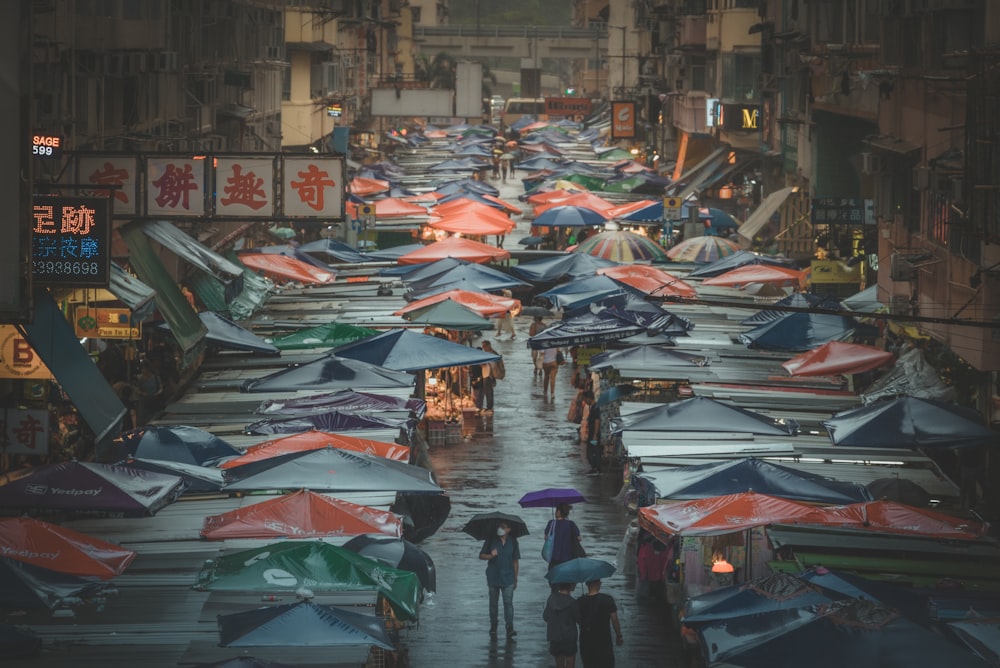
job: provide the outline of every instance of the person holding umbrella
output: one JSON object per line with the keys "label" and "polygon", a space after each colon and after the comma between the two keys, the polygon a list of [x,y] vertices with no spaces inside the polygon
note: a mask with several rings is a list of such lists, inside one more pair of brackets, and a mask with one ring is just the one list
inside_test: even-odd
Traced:
{"label": "person holding umbrella", "polygon": [[487,561],[486,574],[489,593],[490,638],[497,639],[499,600],[502,595],[507,638],[512,640],[517,634],[513,624],[514,613],[513,606],[513,593],[517,586],[520,554],[517,538],[511,536],[512,524],[504,519],[497,522],[496,537],[486,539],[479,559]]}

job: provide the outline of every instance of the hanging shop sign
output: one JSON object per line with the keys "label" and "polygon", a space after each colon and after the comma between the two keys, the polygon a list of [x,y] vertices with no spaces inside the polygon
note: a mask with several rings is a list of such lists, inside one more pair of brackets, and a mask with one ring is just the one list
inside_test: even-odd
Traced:
{"label": "hanging shop sign", "polygon": [[635,102],[627,101],[614,101],[612,104],[612,116],[611,135],[612,139],[628,139],[635,138],[636,134],[636,106]]}
{"label": "hanging shop sign", "polygon": [[63,138],[59,135],[48,133],[33,133],[31,139],[31,151],[33,156],[47,158],[62,158],[63,143]]}
{"label": "hanging shop sign", "polygon": [[47,380],[53,377],[50,371],[39,356],[17,328],[10,325],[0,325],[0,378],[23,379],[40,379]]}
{"label": "hanging shop sign", "polygon": [[131,311],[126,308],[99,308],[83,306],[76,306],[73,321],[75,333],[78,337],[85,337],[105,339],[141,339],[140,325],[131,323]]}
{"label": "hanging shop sign", "polygon": [[589,98],[567,97],[545,97],[545,113],[550,117],[587,117],[591,112],[591,101]]}
{"label": "hanging shop sign", "polygon": [[816,225],[875,225],[874,200],[868,199],[844,198],[813,198],[811,205],[811,224]]}
{"label": "hanging shop sign", "polygon": [[32,258],[32,279],[36,284],[59,287],[107,287],[110,279],[110,201],[106,198],[78,196],[53,196],[37,195],[33,197]]}
{"label": "hanging shop sign", "polygon": [[719,124],[723,130],[730,131],[755,131],[759,130],[760,114],[759,105],[724,104],[720,104],[718,108],[719,118]]}
{"label": "hanging shop sign", "polygon": [[49,446],[49,414],[47,410],[7,408],[4,412],[4,431],[6,438],[4,450],[7,454],[44,456],[48,454]]}

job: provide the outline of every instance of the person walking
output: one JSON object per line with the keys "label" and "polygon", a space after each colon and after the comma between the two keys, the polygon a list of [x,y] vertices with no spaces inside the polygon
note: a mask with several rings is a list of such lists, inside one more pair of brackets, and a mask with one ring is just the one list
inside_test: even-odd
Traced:
{"label": "person walking", "polygon": [[510,340],[514,340],[516,337],[516,332],[514,326],[512,311],[508,310],[497,320],[496,332],[498,340],[505,332],[510,334]]}
{"label": "person walking", "polygon": [[571,509],[571,505],[567,503],[560,503],[555,510],[555,518],[549,521],[545,529],[543,538],[548,539],[549,535],[553,535],[552,549],[549,558],[549,570],[558,565],[579,556],[585,556],[582,546],[580,530],[574,521],[568,519]]}
{"label": "person walking", "polygon": [[554,399],[555,386],[558,368],[563,363],[564,357],[561,348],[546,348],[542,352],[543,388],[543,399],[550,395]]}
{"label": "person walking", "polygon": [[[600,579],[586,582],[588,591],[578,599],[580,635],[579,651],[584,668],[614,668],[615,664],[614,645],[622,646],[624,642],[615,602],[612,596],[600,592],[601,586]],[[613,645],[608,622],[615,632],[615,640]]]}
{"label": "person walking", "polygon": [[[531,349],[531,355],[533,366],[533,378],[541,377],[543,373],[542,368],[542,357],[543,351],[539,349]],[[533,337],[538,334],[546,328],[546,326],[541,316],[535,316],[529,328],[528,333],[529,337]]]}
{"label": "person walking", "polygon": [[498,525],[496,537],[486,541],[480,554],[480,560],[487,560],[486,574],[489,593],[490,637],[496,639],[499,619],[499,600],[502,596],[507,639],[513,639],[517,634],[514,625],[513,593],[517,586],[520,554],[517,538],[511,535],[511,524],[502,520]]}
{"label": "person walking", "polygon": [[597,405],[592,391],[583,391],[583,398],[584,406],[580,430],[580,441],[585,445],[587,460],[590,466],[589,475],[595,475],[600,473],[601,455],[600,435],[601,420],[600,409]]}
{"label": "person walking", "polygon": [[556,660],[556,668],[573,668],[577,651],[577,627],[579,623],[579,614],[578,603],[571,595],[573,583],[557,583],[546,602],[543,612],[543,619],[548,627],[546,637],[549,643],[549,652]]}
{"label": "person walking", "polygon": [[[505,369],[502,357],[498,360],[483,364],[480,368],[480,399],[477,403],[477,408],[481,408],[486,414],[492,414],[494,406],[494,389],[498,380],[502,380],[505,376]],[[499,355],[489,340],[483,340],[481,350],[488,353]]]}

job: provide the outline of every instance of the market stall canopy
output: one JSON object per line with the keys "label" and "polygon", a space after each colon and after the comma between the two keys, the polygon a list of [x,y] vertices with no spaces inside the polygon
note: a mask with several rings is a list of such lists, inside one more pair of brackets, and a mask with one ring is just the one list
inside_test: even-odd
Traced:
{"label": "market stall canopy", "polygon": [[587,238],[578,245],[574,252],[588,254],[622,263],[637,262],[665,262],[669,261],[667,253],[658,243],[645,236],[632,232],[618,230],[602,232]]}
{"label": "market stall canopy", "polygon": [[860,373],[884,366],[892,362],[895,357],[893,353],[871,346],[835,341],[831,341],[805,353],[799,355],[782,363],[782,367],[792,376],[826,376],[838,374],[851,374]]}
{"label": "market stall canopy", "polygon": [[866,488],[858,483],[839,481],[756,458],[744,458],[703,464],[654,469],[635,474],[649,487],[646,497],[673,500],[687,500],[734,494],[751,491],[792,500],[818,504],[852,504],[871,500],[871,495]]}
{"label": "market stall canopy", "polygon": [[106,597],[116,592],[115,588],[108,583],[89,577],[82,577],[61,572],[8,558],[0,557],[0,608],[11,610],[53,610],[57,608],[86,605],[93,599]]}
{"label": "market stall canopy", "polygon": [[734,432],[779,436],[792,436],[797,434],[799,425],[795,420],[769,417],[756,412],[707,397],[694,397],[631,413],[618,419],[615,431]]}
{"label": "market stall canopy", "polygon": [[242,453],[226,441],[207,431],[196,427],[183,425],[158,425],[143,427],[124,432],[112,441],[113,456],[120,458],[131,457],[186,463],[200,466],[207,465],[215,465],[228,458],[238,456]]}
{"label": "market stall canopy", "polygon": [[533,226],[544,227],[589,227],[603,225],[607,220],[603,214],[583,206],[558,205],[549,208],[542,213],[536,216],[532,222]]}
{"label": "market stall canopy", "polygon": [[351,264],[369,262],[372,258],[354,248],[336,240],[323,238],[300,245],[297,249],[328,264],[337,263],[347,263]]}
{"label": "market stall canopy", "polygon": [[758,207],[738,229],[738,236],[750,242],[761,231],[792,193],[798,192],[799,187],[789,186],[768,194]]}
{"label": "market stall canopy", "polygon": [[376,330],[344,323],[333,322],[299,331],[277,339],[269,340],[275,347],[281,350],[290,350],[310,348],[335,348],[345,344],[371,337],[378,333]]}
{"label": "market stall canopy", "polygon": [[883,399],[903,395],[951,403],[955,402],[956,394],[955,388],[942,382],[939,371],[927,361],[920,348],[910,348],[901,354],[891,369],[886,370],[861,395],[862,402],[867,405]]}
{"label": "market stall canopy", "polygon": [[788,258],[782,258],[758,253],[747,250],[740,250],[702,266],[695,268],[687,276],[693,278],[707,278],[719,275],[740,267],[753,264],[762,264],[775,266],[794,267],[797,262]]}
{"label": "market stall canopy", "polygon": [[645,328],[631,321],[620,318],[612,311],[605,309],[595,314],[587,312],[563,320],[549,327],[529,339],[529,346],[533,349],[541,349],[579,345],[589,345],[617,340],[644,332]]}
{"label": "market stall canopy", "polygon": [[487,363],[500,359],[499,355],[472,348],[436,337],[422,334],[406,329],[397,329],[384,332],[374,337],[338,348],[335,352],[338,356],[356,359],[397,371],[418,371],[448,367]]}
{"label": "market stall canopy", "polygon": [[[662,202],[658,202],[650,199],[644,199],[630,202],[626,202],[615,206],[605,212],[609,219],[616,220],[655,221],[662,221]],[[660,215],[653,215],[656,205],[659,204]],[[634,214],[636,217],[629,217]]]}
{"label": "market stall canopy", "polygon": [[395,261],[400,257],[414,251],[420,250],[426,247],[424,244],[414,243],[416,244],[406,244],[382,249],[366,251],[366,255],[371,259],[381,261]]}
{"label": "market stall canopy", "polygon": [[253,252],[291,257],[307,264],[329,271],[331,267],[326,263],[308,254],[301,251],[298,245],[294,245],[290,243],[285,244],[257,247],[243,251],[249,253]]}
{"label": "market stall canopy", "polygon": [[777,572],[743,583],[708,592],[688,600],[685,604],[684,625],[695,627],[721,620],[731,620],[749,615],[757,615],[777,611],[805,608],[847,598],[845,594],[823,588],[797,576],[781,572]]}
{"label": "market stall canopy", "polygon": [[735,253],[739,248],[735,242],[716,236],[698,236],[681,241],[665,252],[668,258],[674,262],[681,263],[694,263],[705,264],[714,262],[728,255]]}
{"label": "market stall canopy", "polygon": [[839,341],[849,338],[857,325],[856,321],[852,318],[834,314],[798,312],[792,312],[781,318],[760,325],[739,335],[739,340],[749,348],[769,350],[806,351],[831,341]]}
{"label": "market stall canopy", "polygon": [[709,358],[701,355],[677,351],[665,346],[657,345],[641,345],[624,349],[608,351],[592,356],[588,366],[589,370],[595,372],[612,369],[617,370],[622,376],[631,377],[633,371],[648,371],[670,367],[707,366],[710,362]]}
{"label": "market stall canopy", "polygon": [[510,253],[506,250],[460,237],[453,236],[411,252],[397,258],[398,264],[416,264],[430,262],[448,257],[463,259],[472,262],[483,263],[502,260],[510,258]]}
{"label": "market stall canopy", "polygon": [[[474,292],[479,290],[484,292],[531,287],[529,284],[488,266],[471,263],[466,263],[437,276],[415,281],[408,278],[405,280],[413,294],[424,296],[454,289],[463,289]],[[473,286],[477,289],[469,290],[469,285]]]}
{"label": "market stall canopy", "polygon": [[595,275],[598,269],[613,267],[619,265],[615,261],[586,254],[574,253],[566,253],[550,257],[543,258],[511,267],[511,272],[515,275],[535,283],[555,282],[565,278],[572,279],[584,278]]}
{"label": "market stall canopy", "polygon": [[389,190],[391,186],[389,181],[368,178],[354,177],[348,184],[348,191],[349,193],[363,197],[369,196],[385,192]]}
{"label": "market stall canopy", "polygon": [[334,498],[303,489],[292,493],[272,498],[220,514],[206,516],[200,534],[201,538],[208,540],[221,540],[246,538],[261,539],[282,538],[299,539],[361,535],[367,533],[378,533],[400,538],[402,531],[402,519],[392,513]]}
{"label": "market stall canopy", "polygon": [[453,213],[441,218],[433,219],[427,224],[428,228],[456,234],[461,234],[473,236],[482,236],[495,235],[502,236],[508,234],[514,227],[513,221],[498,213],[499,218],[495,216],[488,216],[465,213]]}
{"label": "market stall canopy", "polygon": [[840,301],[844,308],[859,314],[872,313],[876,313],[886,309],[886,305],[881,302],[878,298],[878,285],[874,284],[855,294]]}
{"label": "market stall canopy", "polygon": [[735,494],[650,506],[639,509],[638,525],[666,543],[670,536],[707,536],[720,535],[775,523],[836,524],[837,522],[817,507],[800,502],[753,492]]}
{"label": "market stall canopy", "polygon": [[418,204],[411,203],[397,198],[387,197],[389,198],[379,199],[374,201],[376,219],[387,219],[413,217],[427,216],[428,212],[426,208]]}
{"label": "market stall canopy", "polygon": [[[214,346],[227,350],[250,352],[265,355],[280,355],[280,349],[227,318],[212,311],[204,311],[197,314],[207,330],[206,341]],[[171,326],[167,323],[163,323],[159,327],[169,331]]]}
{"label": "market stall canopy", "polygon": [[420,467],[361,453],[328,447],[320,449],[295,452],[249,463],[226,470],[226,491],[244,491],[280,489],[289,490],[307,489],[325,492],[382,492],[439,493],[443,490],[433,482],[431,472]]}
{"label": "market stall canopy", "polygon": [[566,310],[575,309],[608,297],[630,293],[634,296],[640,298],[644,296],[640,291],[630,286],[619,283],[606,276],[595,275],[559,285],[555,287],[538,294],[537,297],[548,300],[554,307]]}
{"label": "market stall canopy", "polygon": [[175,500],[183,490],[183,483],[180,477],[137,470],[122,466],[88,462],[69,461],[35,467],[29,474],[0,486],[0,508],[18,509],[32,512],[57,511],[76,513],[116,513],[128,517],[149,516]]}
{"label": "market stall canopy", "polygon": [[332,606],[320,605],[306,600],[297,603],[266,607],[218,616],[219,636],[219,646],[224,647],[244,648],[243,651],[252,652],[254,647],[283,647],[333,648],[347,646],[375,646],[391,652],[396,649],[385,628],[383,619],[373,614],[363,614]]}
{"label": "market stall canopy", "polygon": [[781,287],[792,287],[798,289],[804,288],[809,280],[806,273],[798,270],[786,267],[762,264],[747,264],[703,280],[702,285],[730,287],[743,287],[749,284],[772,284]]}
{"label": "market stall canopy", "polygon": [[280,455],[332,447],[355,452],[360,452],[401,462],[410,462],[410,448],[403,445],[354,437],[346,434],[337,434],[315,430],[310,430],[261,442],[250,447],[239,457],[225,461],[218,466],[222,469],[234,468],[252,462],[271,458]]}
{"label": "market stall canopy", "polygon": [[239,255],[240,262],[253,270],[261,272],[273,279],[282,282],[292,281],[307,284],[323,284],[333,282],[336,274],[331,270],[323,269],[288,256],[249,252],[245,252]]}
{"label": "market stall canopy", "polygon": [[286,592],[292,593],[305,586],[314,592],[376,590],[388,600],[401,620],[416,620],[420,594],[419,579],[412,573],[391,568],[348,550],[319,541],[283,541],[260,547],[228,554],[207,563],[198,574],[194,587],[199,590],[215,591]]}
{"label": "market stall canopy", "polygon": [[231,295],[227,289],[227,297],[234,296],[239,293],[243,268],[208,248],[170,222],[163,220],[151,220],[142,222],[140,228],[145,234],[200,270],[226,285],[235,288]]}
{"label": "market stall canopy", "polygon": [[259,415],[285,417],[322,413],[331,410],[363,414],[372,413],[377,414],[389,411],[403,412],[414,416],[418,419],[422,419],[426,411],[426,402],[421,399],[400,397],[377,393],[343,390],[335,392],[284,399],[273,399],[263,401],[254,412]]}
{"label": "market stall canopy", "polygon": [[436,591],[436,572],[434,562],[426,552],[408,540],[401,538],[394,538],[379,534],[368,534],[355,537],[344,543],[343,547],[365,557],[376,560],[398,569],[414,573],[419,579],[423,588],[431,592]]}
{"label": "market stall canopy", "polygon": [[162,474],[177,476],[183,481],[184,485],[182,495],[207,494],[215,494],[222,490],[224,483],[222,471],[218,468],[174,461],[140,458],[130,456],[120,462],[116,465]]}
{"label": "market stall canopy", "polygon": [[413,418],[391,417],[383,415],[368,415],[331,410],[325,413],[286,418],[267,418],[248,424],[243,428],[246,434],[261,435],[294,434],[306,431],[316,430],[339,433],[366,430],[390,431],[395,439],[401,430],[410,433],[417,421]]}
{"label": "market stall canopy", "polygon": [[695,288],[669,273],[657,267],[644,264],[626,264],[597,269],[597,275],[604,275],[641,291],[649,297],[656,298],[663,298],[675,296],[686,297],[697,297]]}
{"label": "market stall canopy", "polygon": [[403,317],[415,324],[423,324],[458,331],[488,331],[494,329],[494,323],[466,307],[452,300],[448,299],[418,310],[406,313]]}
{"label": "market stall canopy", "polygon": [[[835,297],[815,295],[811,293],[795,292],[773,303],[774,307],[790,306],[798,309],[823,310],[841,310],[841,304]],[[756,325],[771,322],[786,317],[791,311],[769,308],[756,311],[753,315],[743,319],[739,324],[748,325]]]}
{"label": "market stall canopy", "polygon": [[261,378],[246,380],[241,387],[241,392],[252,392],[256,393],[313,390],[322,391],[335,391],[348,389],[358,391],[369,389],[413,387],[415,381],[413,375],[382,367],[373,363],[348,357],[342,357],[335,353],[328,353],[319,359],[296,366],[292,366]]}
{"label": "market stall canopy", "polygon": [[999,433],[981,423],[981,417],[975,411],[953,404],[907,396],[896,398],[841,412],[821,423],[827,429],[833,444],[852,447],[905,448],[954,448],[976,446],[997,446]]}
{"label": "market stall canopy", "polygon": [[0,555],[7,558],[75,576],[108,579],[123,573],[136,556],[135,552],[68,528],[27,517],[0,517]]}
{"label": "market stall canopy", "polygon": [[892,501],[879,500],[854,503],[844,506],[824,509],[832,516],[846,520],[851,524],[873,531],[924,535],[946,540],[978,540],[987,534],[988,526],[981,522],[966,518],[914,507]]}
{"label": "market stall canopy", "polygon": [[411,302],[401,309],[393,313],[393,315],[403,315],[426,308],[436,303],[450,299],[474,311],[484,317],[502,315],[508,311],[515,312],[521,309],[521,302],[517,299],[505,297],[479,292],[472,292],[464,290],[448,290]]}
{"label": "market stall canopy", "polygon": [[155,307],[156,291],[134,276],[125,271],[118,263],[111,262],[110,283],[108,289],[116,298],[127,306],[132,312],[133,321],[141,322],[151,315]]}

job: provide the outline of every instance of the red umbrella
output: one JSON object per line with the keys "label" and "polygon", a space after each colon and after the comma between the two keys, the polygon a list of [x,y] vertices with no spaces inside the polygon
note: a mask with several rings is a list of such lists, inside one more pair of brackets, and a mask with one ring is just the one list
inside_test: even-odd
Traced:
{"label": "red umbrella", "polygon": [[453,236],[408,253],[398,258],[397,263],[402,265],[427,263],[450,257],[478,263],[484,263],[496,260],[510,259],[510,253],[503,249],[467,239]]}
{"label": "red umbrella", "polygon": [[401,309],[397,311],[392,315],[402,315],[434,304],[449,299],[454,301],[484,317],[501,315],[509,311],[516,313],[520,311],[521,303],[518,299],[502,297],[486,293],[480,293],[457,289],[443,292],[418,300],[411,302]]}
{"label": "red umbrella", "polygon": [[625,264],[616,266],[600,268],[596,273],[605,275],[617,281],[627,284],[640,290],[652,297],[666,297],[670,296],[695,297],[697,293],[693,287],[669,273],[651,265],[639,264]]}
{"label": "red umbrella", "polygon": [[402,533],[402,519],[393,513],[329,497],[306,490],[299,491],[221,514],[206,516],[200,536],[208,540],[220,540],[236,538],[313,538],[327,536],[352,536],[371,533],[379,533],[399,537]]}
{"label": "red umbrella", "polygon": [[108,579],[121,574],[136,557],[136,553],[116,545],[61,526],[26,517],[0,518],[0,556],[12,559],[58,572],[84,577],[94,577]]}
{"label": "red umbrella", "polygon": [[748,264],[726,272],[717,276],[708,278],[702,281],[702,285],[738,287],[753,283],[767,283],[776,285],[780,287],[788,287],[803,288],[808,276],[801,271],[781,266],[762,264]]}
{"label": "red umbrella", "polygon": [[860,373],[884,366],[894,360],[893,354],[876,347],[859,344],[832,341],[783,362],[782,366],[793,376],[824,376]]}
{"label": "red umbrella", "polygon": [[408,462],[410,457],[409,447],[396,444],[312,430],[262,442],[249,447],[242,456],[224,461],[219,467],[223,469],[239,466],[246,463],[290,453],[329,447],[370,454],[398,461]]}

